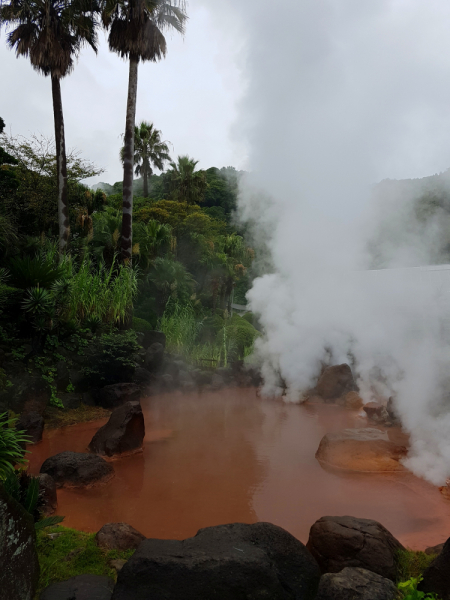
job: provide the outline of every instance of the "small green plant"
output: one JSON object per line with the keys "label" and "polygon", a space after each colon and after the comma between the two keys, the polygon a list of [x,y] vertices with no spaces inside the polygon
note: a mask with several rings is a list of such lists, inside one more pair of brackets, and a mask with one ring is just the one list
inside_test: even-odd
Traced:
{"label": "small green plant", "polygon": [[120,332],[108,334],[104,334],[95,340],[86,351],[87,365],[83,370],[92,385],[102,386],[130,380],[134,373],[135,367],[135,358],[139,348],[136,339],[136,333],[131,330],[124,332]]}
{"label": "small green plant", "polygon": [[71,393],[75,391],[75,388],[73,384],[71,383],[73,382],[69,382],[69,383],[66,389],[66,392]]}
{"label": "small green plant", "polygon": [[14,465],[19,464],[23,465],[27,462],[24,456],[24,445],[30,442],[30,438],[22,431],[18,431],[15,426],[18,418],[8,418],[8,413],[2,413],[0,416],[0,480],[4,479],[9,473],[14,471]]}
{"label": "small green plant", "polygon": [[422,575],[417,577],[412,577],[406,581],[398,583],[397,587],[403,595],[403,600],[439,600],[436,594],[430,593],[426,593],[418,590],[417,588],[419,584],[423,579]]}
{"label": "small green plant", "polygon": [[49,405],[57,408],[64,409],[64,405],[60,399],[58,398],[57,393],[56,386],[52,385],[50,385],[51,395],[49,401]]}

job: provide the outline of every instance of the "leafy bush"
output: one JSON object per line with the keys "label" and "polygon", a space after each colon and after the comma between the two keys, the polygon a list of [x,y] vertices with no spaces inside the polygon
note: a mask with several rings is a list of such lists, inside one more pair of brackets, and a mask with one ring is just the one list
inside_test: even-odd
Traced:
{"label": "leafy bush", "polygon": [[149,322],[142,318],[137,317],[133,317],[132,322],[132,327],[134,331],[141,332],[149,331],[153,330],[153,328]]}
{"label": "leafy bush", "polygon": [[131,381],[135,368],[135,360],[139,347],[136,340],[136,333],[132,331],[121,332],[108,334],[103,334],[88,347],[86,351],[86,366],[83,370],[91,385],[102,387],[103,386],[123,382]]}
{"label": "leafy bush", "polygon": [[406,581],[411,579],[420,577],[426,569],[436,557],[435,555],[428,555],[421,551],[403,550],[398,552],[396,556],[397,564],[398,581]]}
{"label": "leafy bush", "polygon": [[26,464],[24,456],[24,445],[30,441],[29,437],[22,431],[18,431],[15,427],[18,418],[8,418],[7,412],[0,415],[0,479],[4,479],[9,473],[14,471],[14,464]]}
{"label": "leafy bush", "polygon": [[50,255],[43,256],[16,258],[11,260],[10,267],[11,274],[14,285],[20,288],[24,289],[32,287],[50,288],[53,283],[64,276],[65,270],[64,266],[60,265],[55,265],[54,258]]}
{"label": "leafy bush", "polygon": [[413,577],[403,582],[398,583],[398,589],[401,591],[403,600],[439,600],[436,594],[432,593],[425,593],[417,589],[418,584],[423,580],[422,576],[417,577]]}

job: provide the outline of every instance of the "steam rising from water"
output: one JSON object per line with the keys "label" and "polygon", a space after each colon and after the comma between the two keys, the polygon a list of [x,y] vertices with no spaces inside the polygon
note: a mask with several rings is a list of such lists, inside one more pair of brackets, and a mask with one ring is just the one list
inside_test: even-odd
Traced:
{"label": "steam rising from water", "polygon": [[[448,374],[450,340],[447,325],[450,303],[450,270],[426,271],[418,269],[367,272],[373,261],[367,243],[379,234],[381,210],[373,205],[370,186],[383,178],[421,177],[450,167],[450,43],[448,37],[450,7],[446,1],[356,0],[280,0],[276,2],[229,0],[229,5],[240,17],[246,40],[245,71],[249,81],[236,129],[249,141],[249,170],[251,174],[241,185],[240,218],[250,224],[258,247],[264,242],[269,251],[273,271],[258,278],[248,296],[253,310],[259,314],[267,335],[258,344],[267,393],[276,392],[282,378],[288,386],[288,401],[298,401],[302,392],[315,383],[322,360],[332,364],[352,362],[365,401],[395,394],[405,427],[412,433],[412,448],[406,466],[435,484],[442,484],[450,474],[450,404]],[[406,209],[404,219],[397,218],[401,207],[395,199],[382,210],[382,219],[392,223],[384,265],[397,267],[424,264],[434,253],[433,228],[421,231],[421,237],[403,234],[404,230],[415,232],[413,211]]]}

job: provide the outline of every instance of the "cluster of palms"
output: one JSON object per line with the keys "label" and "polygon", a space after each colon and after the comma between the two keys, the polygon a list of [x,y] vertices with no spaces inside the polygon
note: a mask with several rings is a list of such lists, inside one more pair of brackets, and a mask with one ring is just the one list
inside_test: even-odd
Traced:
{"label": "cluster of palms", "polygon": [[[18,56],[28,56],[34,69],[51,78],[57,163],[58,193],[59,249],[61,253],[66,250],[70,235],[70,229],[67,193],[67,166],[63,112],[60,83],[61,79],[70,73],[83,45],[88,45],[97,52],[97,32],[101,22],[109,31],[108,40],[110,49],[129,61],[129,75],[124,144],[122,155],[124,172],[121,241],[122,258],[126,263],[130,263],[132,256],[133,171],[135,164],[135,120],[138,76],[138,65],[140,61],[157,61],[165,56],[167,47],[164,31],[171,27],[182,34],[187,17],[184,0],[0,0],[0,24],[8,28],[8,43]],[[141,161],[144,180],[149,177],[152,162],[158,166],[159,157],[143,156]],[[159,155],[163,161],[164,148],[160,148]],[[141,151],[137,145],[136,150]]]}

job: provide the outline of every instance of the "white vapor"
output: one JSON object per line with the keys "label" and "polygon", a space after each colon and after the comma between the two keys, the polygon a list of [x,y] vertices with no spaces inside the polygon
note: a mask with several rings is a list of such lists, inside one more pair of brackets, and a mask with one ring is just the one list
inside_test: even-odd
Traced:
{"label": "white vapor", "polygon": [[[239,21],[246,44],[242,62],[248,85],[234,130],[248,142],[250,176],[241,184],[240,217],[251,225],[259,246],[263,238],[270,251],[273,272],[257,278],[248,296],[252,310],[259,314],[266,335],[258,344],[267,393],[275,392],[281,376],[289,388],[288,400],[299,401],[300,393],[315,383],[323,359],[336,364],[353,359],[364,401],[394,394],[412,443],[406,466],[435,484],[443,484],[450,473],[450,400],[446,396],[450,341],[447,326],[450,302],[450,270],[413,270],[366,271],[372,260],[367,249],[380,224],[379,213],[371,204],[370,185],[384,178],[421,177],[450,167],[450,5],[444,0],[371,0],[279,0],[276,4],[262,0],[229,0],[218,10],[230,10]],[[405,219],[391,220],[398,225],[398,248],[392,240],[397,232],[391,230],[389,251],[384,256],[384,266],[411,266],[425,263],[433,254],[433,228],[422,232],[420,241],[412,235],[402,236],[402,228],[415,231],[408,221],[412,215],[405,210]],[[400,210],[394,199],[382,216],[386,220]]]}

